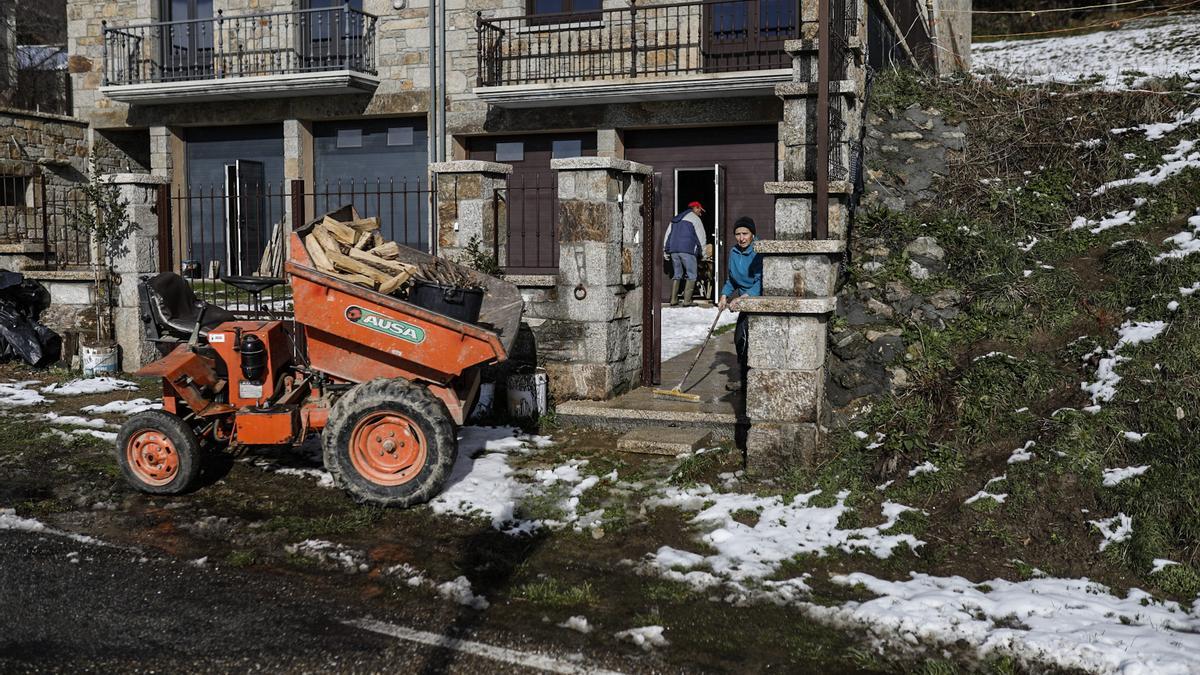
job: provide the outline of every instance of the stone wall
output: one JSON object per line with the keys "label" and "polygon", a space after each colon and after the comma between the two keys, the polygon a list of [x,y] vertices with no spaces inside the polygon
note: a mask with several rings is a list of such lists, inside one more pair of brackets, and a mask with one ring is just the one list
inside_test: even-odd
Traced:
{"label": "stone wall", "polygon": [[862,203],[866,207],[877,205],[901,211],[913,206],[927,206],[938,195],[937,184],[947,173],[950,165],[961,158],[966,142],[966,124],[946,120],[939,109],[913,104],[904,109],[886,108],[872,110],[867,116],[866,151],[866,191]]}
{"label": "stone wall", "polygon": [[88,149],[87,124],[70,117],[0,108],[0,175],[19,176],[45,175],[51,182],[78,182],[86,174]]}

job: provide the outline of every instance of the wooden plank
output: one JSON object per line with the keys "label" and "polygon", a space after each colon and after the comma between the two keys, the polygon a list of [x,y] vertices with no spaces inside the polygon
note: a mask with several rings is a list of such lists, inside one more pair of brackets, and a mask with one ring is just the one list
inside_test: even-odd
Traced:
{"label": "wooden plank", "polygon": [[319,229],[323,228],[330,232],[338,241],[347,246],[353,246],[356,242],[357,238],[357,234],[355,230],[347,225],[334,220],[327,216],[315,229]]}
{"label": "wooden plank", "polygon": [[373,255],[382,258],[389,259],[393,259],[399,256],[399,245],[394,242],[386,242],[371,249],[367,252]]}
{"label": "wooden plank", "polygon": [[340,253],[326,252],[329,259],[332,264],[341,271],[364,275],[373,279],[379,283],[389,281],[393,275],[382,271],[367,264]]}
{"label": "wooden plank", "polygon": [[305,238],[304,245],[312,260],[315,267],[322,272],[329,273],[334,271],[334,268],[315,236],[311,234]]}
{"label": "wooden plank", "polygon": [[395,276],[391,279],[380,286],[378,290],[382,293],[387,294],[391,294],[411,278],[412,274],[408,270]]}
{"label": "wooden plank", "polygon": [[366,252],[360,251],[352,248],[349,252],[349,256],[377,268],[393,274],[397,274],[403,272],[415,272],[415,266],[410,265],[396,261],[384,259]]}

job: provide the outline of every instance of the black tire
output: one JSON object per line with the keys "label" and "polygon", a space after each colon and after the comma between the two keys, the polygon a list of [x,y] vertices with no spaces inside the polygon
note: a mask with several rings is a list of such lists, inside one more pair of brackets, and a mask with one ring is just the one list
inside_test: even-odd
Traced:
{"label": "black tire", "polygon": [[143,492],[159,495],[174,495],[186,492],[194,485],[201,472],[201,452],[199,442],[193,430],[178,416],[158,409],[135,414],[122,425],[116,443],[116,458],[125,479],[133,487]]}
{"label": "black tire", "polygon": [[[457,441],[452,421],[445,405],[424,387],[402,379],[377,379],[354,387],[339,399],[332,408],[322,439],[324,464],[337,486],[349,493],[356,501],[386,506],[407,507],[428,501],[439,493],[449,477],[457,455]],[[393,435],[393,443],[391,447],[380,445],[381,437]],[[371,453],[377,454],[382,459],[376,460]]]}

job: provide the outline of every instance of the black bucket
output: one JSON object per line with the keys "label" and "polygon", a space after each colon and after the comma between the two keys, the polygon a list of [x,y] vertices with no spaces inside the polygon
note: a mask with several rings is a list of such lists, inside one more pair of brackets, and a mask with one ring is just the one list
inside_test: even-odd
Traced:
{"label": "black bucket", "polygon": [[463,322],[474,323],[478,320],[484,295],[483,289],[457,287],[421,281],[417,281],[409,292],[408,301],[418,306]]}

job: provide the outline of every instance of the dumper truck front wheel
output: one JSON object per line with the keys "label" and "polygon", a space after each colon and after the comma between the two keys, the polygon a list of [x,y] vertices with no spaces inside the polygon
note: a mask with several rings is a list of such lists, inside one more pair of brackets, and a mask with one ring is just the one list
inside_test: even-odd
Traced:
{"label": "dumper truck front wheel", "polygon": [[198,440],[193,430],[180,417],[161,410],[152,410],[138,413],[125,422],[118,435],[116,449],[118,463],[127,482],[140,491],[152,494],[171,495],[183,493],[191,487],[199,476],[201,467],[201,452]]}
{"label": "dumper truck front wheel", "polygon": [[449,414],[444,405],[425,388],[402,379],[379,379],[356,386],[339,399],[330,412],[328,425],[323,434],[324,463],[338,486],[347,491],[358,501],[390,506],[406,507],[428,501],[440,491],[449,475],[457,454],[457,445]]}

